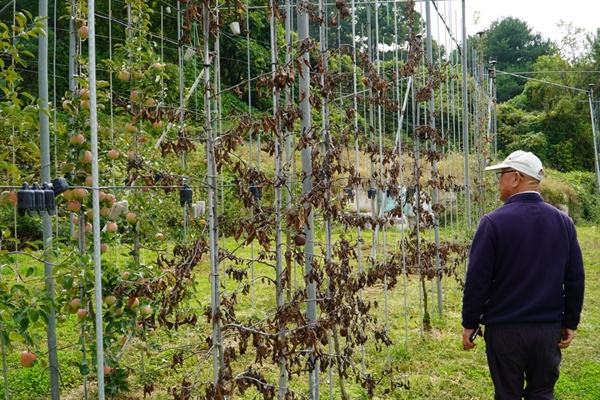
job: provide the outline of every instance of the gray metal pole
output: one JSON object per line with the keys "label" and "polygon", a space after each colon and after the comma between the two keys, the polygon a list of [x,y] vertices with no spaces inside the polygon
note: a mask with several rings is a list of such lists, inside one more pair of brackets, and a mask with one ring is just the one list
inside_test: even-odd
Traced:
{"label": "gray metal pole", "polygon": [[[38,82],[39,98],[41,102],[39,115],[40,133],[41,171],[41,181],[47,183],[51,182],[51,170],[49,129],[48,102],[48,33],[39,37],[38,62]],[[56,335],[56,315],[54,307],[51,306],[47,329],[48,351],[50,376],[51,398],[55,400],[60,399],[59,382],[59,372]],[[49,255],[52,248],[52,217],[47,211],[42,214],[43,228],[44,256],[44,272],[47,295],[53,302],[55,289],[53,271],[53,261]],[[46,17],[44,21],[48,21],[48,0],[40,0],[38,12],[40,17]],[[46,31],[49,27],[46,23]]]}
{"label": "gray metal pole", "polygon": [[[276,185],[275,190],[275,194],[276,236],[275,240],[276,250],[276,303],[279,310],[283,308],[285,302],[284,293],[285,289],[283,285],[284,280],[283,251],[282,216],[282,185]],[[279,321],[278,333],[283,347],[278,350],[279,366],[279,381],[278,400],[284,400],[287,396],[288,389],[287,358],[287,348],[285,347],[286,327],[285,323]],[[270,22],[271,57],[272,73],[272,77],[275,78],[279,67],[278,56],[277,31],[277,20],[274,13],[271,13]],[[277,135],[273,135],[273,139],[275,146],[274,158],[275,166],[275,175],[277,181],[281,178],[283,174],[282,161],[283,157],[282,146],[282,138]],[[273,90],[273,116],[276,120],[280,107],[281,95],[279,90]],[[275,0],[270,0],[272,10],[277,7]],[[281,126],[278,126],[278,130],[281,131]]]}
{"label": "gray metal pole", "polygon": [[598,149],[596,127],[596,121],[594,113],[593,104],[593,89],[594,85],[590,83],[589,87],[590,89],[588,93],[589,104],[590,110],[592,127],[594,147],[595,163],[595,167],[597,180],[596,184],[597,188],[597,192],[600,193],[600,170],[598,156]]}
{"label": "gray metal pole", "polygon": [[[432,20],[431,22],[430,0],[426,0],[426,19],[427,41],[427,57],[430,63],[433,65],[433,50],[431,30]],[[439,216],[438,212],[434,210],[434,237],[436,248],[435,262],[436,264],[436,270],[441,270],[441,267],[439,253],[440,243],[439,220]],[[429,124],[432,131],[436,129],[435,110],[435,96],[434,89],[431,89],[431,98],[429,102]],[[442,287],[440,274],[438,274],[436,281],[437,295],[438,311],[441,315],[443,309],[442,298]],[[437,183],[437,161],[434,159],[432,163],[432,170],[433,180]],[[432,196],[432,201],[435,206],[438,202],[438,188],[434,185]],[[435,152],[437,148],[436,141],[432,139],[432,151]],[[433,77],[429,77],[429,79],[433,79]]]}
{"label": "gray metal pole", "polygon": [[220,287],[218,233],[218,187],[215,151],[215,140],[212,128],[212,122],[210,101],[212,94],[210,90],[210,72],[211,54],[209,50],[210,26],[209,18],[211,13],[206,4],[203,4],[203,43],[204,83],[205,87],[204,94],[205,129],[207,134],[206,144],[207,148],[209,191],[208,195],[210,216],[209,221],[211,284],[211,299],[213,355],[213,385],[217,385],[219,381],[219,372],[225,369],[220,313]]}
{"label": "gray metal pole", "polygon": [[89,32],[88,45],[89,59],[88,59],[90,102],[90,120],[91,142],[92,164],[92,196],[93,218],[93,247],[95,302],[95,319],[98,399],[105,400],[104,371],[103,321],[102,308],[103,301],[102,292],[101,246],[100,234],[99,193],[98,140],[97,102],[96,73],[95,34],[95,0],[88,1],[88,24]]}
{"label": "gray metal pole", "polygon": [[[311,111],[309,102],[310,92],[310,83],[309,54],[307,50],[299,59],[302,70],[299,81],[299,88],[301,116],[301,135],[311,135]],[[304,229],[306,237],[306,243],[304,248],[305,264],[305,276],[311,275],[314,255],[314,213],[311,207]],[[301,152],[302,178],[303,178],[302,189],[303,198],[312,192],[312,165],[311,146],[305,146]],[[298,39],[300,46],[310,39],[309,30],[308,2],[302,2],[306,4],[299,4],[297,8],[298,20]],[[312,325],[317,321],[316,302],[316,282],[306,282],[306,312],[308,323]],[[309,398],[314,399],[319,399],[319,365],[312,349],[309,354],[311,369],[309,376]]]}
{"label": "gray metal pole", "polygon": [[469,150],[468,117],[469,119],[468,104],[467,69],[467,44],[466,21],[466,9],[465,0],[462,0],[462,73],[462,98],[463,140],[464,162],[465,184],[465,211],[467,219],[467,229],[471,228],[470,193],[469,160]]}
{"label": "gray metal pole", "polygon": [[69,59],[68,63],[69,67],[69,88],[72,92],[76,86],[76,81],[75,79],[77,76],[75,61],[76,53],[76,43],[77,39],[75,25],[75,7],[74,0],[71,0],[70,4],[71,8],[71,18],[69,18],[69,25],[70,29],[69,34]]}

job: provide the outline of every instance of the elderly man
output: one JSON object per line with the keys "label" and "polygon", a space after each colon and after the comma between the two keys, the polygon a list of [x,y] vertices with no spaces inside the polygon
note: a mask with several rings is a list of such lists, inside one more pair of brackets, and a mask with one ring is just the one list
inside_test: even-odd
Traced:
{"label": "elderly man", "polygon": [[476,331],[480,324],[485,325],[486,354],[495,391],[495,399],[554,399],[554,387],[559,375],[561,351],[569,346],[579,323],[584,294],[584,272],[582,256],[574,224],[568,216],[543,200],[537,190],[544,175],[542,162],[531,152],[515,151],[500,164],[485,168],[497,172],[500,198],[504,205],[482,217],[473,240],[464,289],[462,316],[463,333],[462,338],[463,347],[468,350],[473,348]]}

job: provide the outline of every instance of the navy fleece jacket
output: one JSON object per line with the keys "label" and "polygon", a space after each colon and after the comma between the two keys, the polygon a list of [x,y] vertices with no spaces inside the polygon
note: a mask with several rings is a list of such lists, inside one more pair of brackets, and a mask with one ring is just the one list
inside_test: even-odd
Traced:
{"label": "navy fleece jacket", "polygon": [[463,297],[462,324],[464,328],[473,329],[480,323],[486,325],[527,322],[551,322],[562,321],[562,326],[575,330],[579,322],[584,296],[584,272],[582,256],[574,224],[568,216],[551,205],[545,203],[537,192],[525,192],[511,196],[504,205],[483,217],[478,227],[471,247]]}

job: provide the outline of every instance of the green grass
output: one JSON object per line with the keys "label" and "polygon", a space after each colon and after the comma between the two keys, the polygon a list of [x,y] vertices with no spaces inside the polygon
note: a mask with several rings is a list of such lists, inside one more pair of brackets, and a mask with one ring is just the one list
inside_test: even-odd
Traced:
{"label": "green grass", "polygon": [[[378,378],[388,366],[392,372],[376,384],[375,399],[489,399],[494,396],[487,366],[484,340],[478,340],[476,348],[469,352],[462,350],[460,318],[461,293],[457,284],[449,278],[443,279],[443,309],[441,313],[436,310],[435,285],[427,281],[432,325],[432,330],[423,330],[420,323],[422,316],[420,285],[418,277],[410,276],[405,289],[402,281],[387,293],[387,320],[393,345],[376,351],[374,342],[366,342],[363,361],[361,347],[354,347],[354,364],[360,372],[362,360],[367,372]],[[168,391],[179,387],[183,377],[196,387],[195,397],[202,395],[200,383],[212,382],[212,361],[207,355],[208,347],[204,341],[210,330],[202,317],[196,327],[187,327],[168,333],[160,329],[144,342],[134,339],[121,359],[121,365],[130,371],[129,383],[132,393],[115,396],[116,399],[143,399],[142,383],[154,382],[153,399],[172,399]],[[595,226],[578,227],[579,239],[583,250],[587,277],[586,295],[582,320],[571,347],[563,352],[561,375],[556,388],[556,399],[600,399],[600,340],[597,335],[600,319],[600,232]],[[59,358],[61,369],[62,399],[83,399],[83,378],[78,369],[80,358],[80,323],[73,314],[66,321],[58,326]],[[30,369],[21,368],[17,357],[22,348],[17,345],[7,350],[7,369],[11,399],[49,399],[48,371],[39,364]],[[261,276],[272,276],[272,267],[254,263],[254,297],[238,295],[237,315],[239,319],[258,321],[271,314],[274,308],[274,286],[262,280]],[[198,310],[209,304],[210,288],[207,264],[196,269],[197,302],[191,301],[189,306]],[[384,289],[382,284],[363,290],[363,297],[379,305],[370,312],[382,326],[386,320]],[[330,384],[329,372],[320,372],[320,398],[327,399],[331,390],[334,398],[341,398],[339,382],[335,370]],[[347,391],[352,399],[368,398],[366,390],[356,383],[352,374],[346,381]],[[298,394],[305,394],[308,386],[306,374],[290,377],[289,386]],[[254,355],[249,345],[249,351],[231,365],[235,375],[253,363]],[[254,365],[254,369],[268,377],[269,382],[277,382],[278,367],[267,362],[262,365]],[[184,363],[175,370],[167,368],[177,351],[184,351]],[[238,288],[238,283],[222,275],[225,293],[229,295]],[[243,396],[236,394],[235,398],[245,399],[262,398],[255,389],[249,388]],[[88,380],[89,399],[95,397],[95,379],[93,371]],[[291,280],[301,285],[303,267],[298,265]],[[234,344],[236,339],[229,330],[224,336],[225,343]],[[371,233],[365,232],[364,252],[368,253]],[[249,257],[251,249],[247,247],[237,254],[241,257]],[[395,385],[406,384],[409,389],[397,386],[390,394],[383,391]],[[389,234],[389,243],[399,239],[399,233]],[[0,379],[0,395],[4,397],[4,383]],[[8,272],[3,279],[15,278]],[[94,340],[89,332],[85,340]],[[150,261],[153,257],[146,253],[145,258]]]}

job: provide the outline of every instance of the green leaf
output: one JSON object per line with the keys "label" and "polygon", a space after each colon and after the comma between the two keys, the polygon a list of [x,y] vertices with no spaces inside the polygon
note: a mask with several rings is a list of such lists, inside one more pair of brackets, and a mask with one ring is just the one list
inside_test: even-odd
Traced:
{"label": "green leaf", "polygon": [[21,336],[21,337],[25,342],[31,346],[32,346],[36,343],[35,342],[31,336],[26,333],[22,333]]}
{"label": "green leaf", "polygon": [[29,315],[29,320],[34,323],[38,321],[39,317],[39,313],[35,310],[30,310]]}
{"label": "green leaf", "polygon": [[22,332],[26,331],[29,326],[29,324],[30,322],[28,318],[22,318],[21,320],[20,318],[19,325]]}
{"label": "green leaf", "polygon": [[20,284],[16,284],[11,287],[10,293],[13,294],[20,292],[24,294],[25,294],[28,298],[30,294],[26,287]]}
{"label": "green leaf", "polygon": [[80,373],[85,376],[89,374],[90,373],[90,369],[88,363],[84,361],[80,363],[79,368]]}
{"label": "green leaf", "polygon": [[44,322],[45,325],[48,325],[49,323],[49,319],[48,315],[45,311],[41,310],[39,312],[39,316],[41,317]]}
{"label": "green leaf", "polygon": [[66,289],[71,289],[73,286],[74,279],[73,276],[69,275],[68,276],[64,276],[61,280],[61,286]]}
{"label": "green leaf", "polygon": [[31,151],[35,151],[33,152],[39,153],[40,151],[36,144],[32,142],[26,142],[28,143],[23,143],[23,144],[25,148],[30,150]]}
{"label": "green leaf", "polygon": [[3,345],[7,346],[10,345],[9,332],[5,331],[3,331],[2,333],[1,331],[0,339]]}

